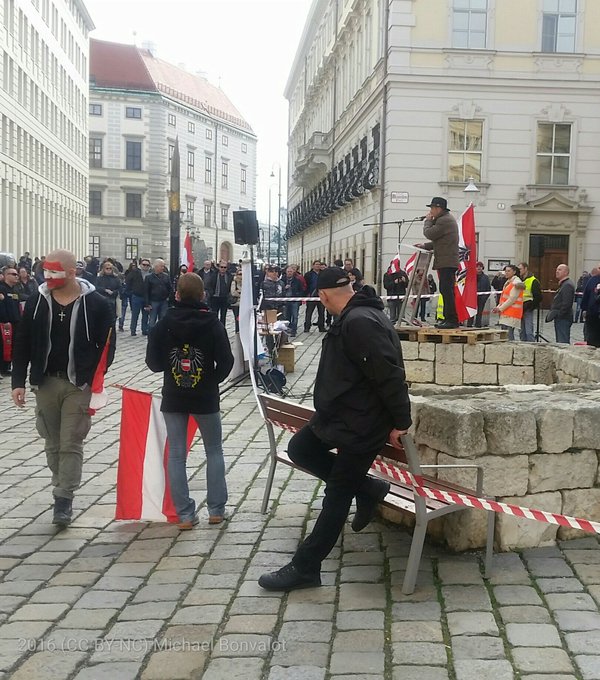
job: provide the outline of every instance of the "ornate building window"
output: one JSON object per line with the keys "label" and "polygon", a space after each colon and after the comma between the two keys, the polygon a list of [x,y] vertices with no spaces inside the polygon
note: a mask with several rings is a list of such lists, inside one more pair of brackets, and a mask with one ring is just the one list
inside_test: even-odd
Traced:
{"label": "ornate building window", "polygon": [[454,0],[453,11],[452,46],[456,48],[486,48],[487,5],[487,0]]}
{"label": "ornate building window", "polygon": [[481,181],[482,149],[483,121],[450,119],[449,124],[448,169],[448,181],[464,182],[471,176],[476,181]]}
{"label": "ornate building window", "polygon": [[577,9],[577,0],[544,0],[542,24],[542,43],[541,50],[548,53],[561,52],[571,53],[575,51],[575,44]]}
{"label": "ornate building window", "polygon": [[567,185],[569,181],[569,176],[571,145],[571,124],[555,123],[538,123],[537,136],[536,179],[537,184]]}

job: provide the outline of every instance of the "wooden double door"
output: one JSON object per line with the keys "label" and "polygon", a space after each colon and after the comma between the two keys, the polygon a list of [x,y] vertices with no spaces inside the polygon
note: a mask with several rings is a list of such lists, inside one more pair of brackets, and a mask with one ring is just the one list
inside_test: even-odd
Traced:
{"label": "wooden double door", "polygon": [[[535,275],[540,282],[543,291],[555,291],[558,285],[556,277],[556,269],[559,264],[569,264],[569,235],[555,235],[533,234],[529,237],[529,271]],[[554,293],[550,292],[544,292],[543,297],[542,309],[549,309]]]}

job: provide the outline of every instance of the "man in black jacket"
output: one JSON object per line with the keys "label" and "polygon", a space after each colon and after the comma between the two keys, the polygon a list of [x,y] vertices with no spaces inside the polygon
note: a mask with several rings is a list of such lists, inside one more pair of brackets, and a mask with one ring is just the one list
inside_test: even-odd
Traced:
{"label": "man in black jacket", "polygon": [[144,279],[145,309],[149,314],[149,321],[148,328],[151,329],[157,322],[165,316],[168,308],[169,299],[172,293],[172,287],[170,277],[165,271],[165,261],[159,258],[154,261],[153,272]]}
{"label": "man in black jacket", "polygon": [[131,316],[130,331],[132,336],[136,336],[138,320],[140,313],[142,314],[141,325],[142,336],[148,334],[149,311],[145,308],[145,280],[151,273],[151,264],[149,258],[142,258],[140,262],[140,267],[132,270],[125,276],[125,282],[126,288],[131,292]]}
{"label": "man in black jacket", "polygon": [[27,300],[23,316],[19,325],[13,360],[12,399],[19,408],[25,406],[25,386],[28,366],[30,365],[30,383],[35,392],[37,411],[36,427],[40,436],[44,438],[48,466],[52,473],[54,504],[53,523],[63,527],[71,522],[73,493],[80,485],[82,472],[83,442],[91,426],[91,419],[88,410],[91,396],[90,387],[99,364],[103,350],[110,337],[107,366],[111,364],[114,354],[114,316],[108,302],[85,280],[76,278],[76,260],[73,254],[65,250],[56,250],[48,255],[44,263],[45,283]]}
{"label": "man in black jacket", "polygon": [[[314,310],[317,309],[317,314],[318,328],[320,332],[325,332],[325,311],[323,306],[320,301],[315,300],[314,302],[307,302],[306,305],[304,325],[304,332],[307,333],[311,331],[312,318]],[[308,297],[318,297],[317,290],[317,279],[321,269],[321,263],[319,259],[312,262],[312,269],[304,274],[304,278],[306,283],[306,292]]]}
{"label": "man in black jacket", "polygon": [[188,420],[191,415],[199,426],[206,454],[208,524],[219,524],[224,521],[227,496],[219,403],[219,384],[230,372],[234,361],[227,333],[215,314],[204,303],[204,286],[201,278],[192,272],[179,276],[174,305],[149,333],[146,360],[147,365],[154,372],[164,372],[161,410],[164,416],[169,444],[168,473],[172,498],[179,517],[178,527],[182,530],[190,530],[198,522],[195,501],[190,497],[186,472]]}
{"label": "man in black jacket", "polygon": [[370,466],[388,440],[395,447],[401,448],[400,438],[411,425],[410,406],[400,345],[397,333],[383,310],[383,302],[369,286],[354,294],[347,272],[335,266],[321,271],[317,284],[320,300],[335,319],[325,337],[316,379],[314,398],[315,414],[309,423],[293,436],[288,445],[288,454],[295,464],[311,472],[326,482],[322,510],[312,532],[298,548],[291,562],[276,572],[264,574],[259,578],[259,585],[268,590],[289,590],[320,585],[320,565],[334,546],[342,530],[355,496],[357,509],[352,525],[354,531],[361,531],[371,520],[377,505],[389,491],[389,483],[367,476]]}
{"label": "man in black jacket", "polygon": [[19,298],[19,295],[15,287],[19,280],[18,275],[18,271],[15,266],[7,265],[2,270],[3,280],[0,284],[0,320],[2,335],[2,340],[0,343],[0,373],[4,376],[10,375],[11,359],[16,335],[16,331],[21,318]]}
{"label": "man in black jacket", "polygon": [[209,294],[209,303],[212,310],[219,316],[221,322],[225,327],[227,311],[229,307],[229,300],[232,277],[228,270],[228,264],[224,261],[220,261],[218,265],[218,269],[203,281]]}

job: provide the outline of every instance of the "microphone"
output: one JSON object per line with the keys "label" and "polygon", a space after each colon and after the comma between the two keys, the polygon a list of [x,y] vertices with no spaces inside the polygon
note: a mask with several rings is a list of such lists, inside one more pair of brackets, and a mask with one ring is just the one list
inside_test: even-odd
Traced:
{"label": "microphone", "polygon": [[424,216],[420,216],[412,219],[414,220],[412,221],[422,221],[426,219],[427,217],[427,215],[422,215]]}

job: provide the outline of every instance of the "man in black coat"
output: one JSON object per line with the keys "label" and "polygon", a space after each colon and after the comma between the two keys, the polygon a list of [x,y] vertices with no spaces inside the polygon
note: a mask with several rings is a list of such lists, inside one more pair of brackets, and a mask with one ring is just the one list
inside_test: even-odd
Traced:
{"label": "man in black coat", "polygon": [[2,268],[3,280],[0,284],[0,323],[2,326],[2,341],[0,344],[0,373],[4,376],[10,375],[11,357],[13,351],[17,328],[21,318],[19,298],[19,295],[15,287],[19,280],[18,276],[17,267],[8,265]]}
{"label": "man in black coat", "polygon": [[298,548],[291,562],[276,572],[264,574],[259,578],[259,585],[268,590],[289,590],[320,585],[321,564],[334,546],[342,530],[354,496],[357,509],[352,525],[353,531],[360,531],[369,523],[379,502],[385,497],[390,488],[387,482],[366,476],[372,463],[387,441],[397,448],[401,447],[401,437],[411,425],[410,405],[400,344],[397,333],[383,310],[383,302],[369,286],[354,294],[347,272],[337,267],[328,267],[320,273],[317,284],[320,300],[335,319],[325,337],[316,379],[314,398],[315,414],[309,423],[293,436],[288,445],[288,454],[296,465],[309,471],[326,482],[322,510],[312,532]]}
{"label": "man in black coat", "polygon": [[149,313],[148,329],[153,328],[156,323],[166,315],[172,291],[172,286],[170,277],[165,271],[165,261],[158,257],[153,264],[153,272],[144,279],[145,310]]}
{"label": "man in black coat", "polygon": [[232,276],[228,271],[228,264],[224,261],[220,261],[217,270],[212,273],[204,282],[206,288],[209,295],[209,301],[210,307],[219,317],[221,322],[225,327],[227,311],[229,307],[229,298],[232,280]]}

